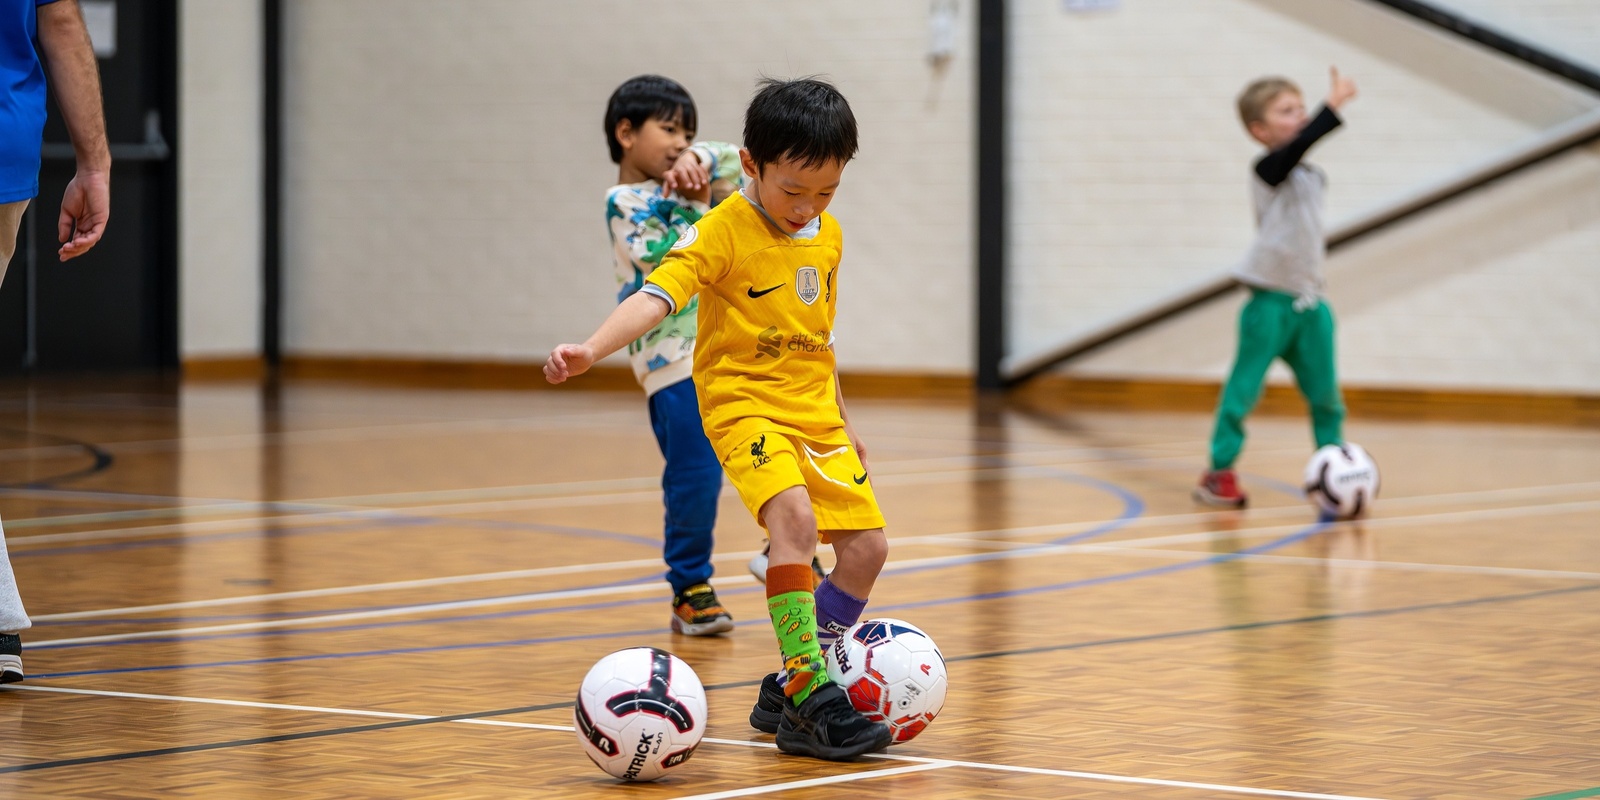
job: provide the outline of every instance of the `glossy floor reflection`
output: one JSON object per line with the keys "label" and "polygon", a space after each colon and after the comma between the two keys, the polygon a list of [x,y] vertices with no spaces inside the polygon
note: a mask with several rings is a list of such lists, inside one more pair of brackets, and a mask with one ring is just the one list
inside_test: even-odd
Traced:
{"label": "glossy floor reflection", "polygon": [[[952,691],[943,715],[918,741],[846,766],[780,756],[744,721],[759,678],[775,661],[760,591],[743,567],[761,533],[728,489],[717,529],[717,587],[740,624],[730,636],[694,640],[671,635],[660,563],[659,457],[641,398],[625,393],[450,391],[295,382],[269,393],[245,384],[0,388],[0,520],[36,627],[26,633],[28,682],[0,692],[0,797],[569,797],[804,796],[1074,798],[1336,797],[1521,799],[1600,787],[1600,670],[1590,655],[1600,634],[1600,430],[1354,420],[1348,430],[1383,466],[1385,495],[1363,523],[1320,525],[1294,487],[1311,447],[1303,419],[1255,418],[1242,467],[1253,505],[1241,513],[1195,508],[1187,494],[1202,465],[1209,420],[1202,415],[979,408],[965,402],[853,401],[851,413],[872,451],[873,481],[890,522],[891,562],[868,608],[926,628],[948,657]],[[665,647],[690,662],[710,689],[709,740],[678,775],[654,785],[621,788],[586,761],[567,726],[577,681],[601,654],[635,644]]]}

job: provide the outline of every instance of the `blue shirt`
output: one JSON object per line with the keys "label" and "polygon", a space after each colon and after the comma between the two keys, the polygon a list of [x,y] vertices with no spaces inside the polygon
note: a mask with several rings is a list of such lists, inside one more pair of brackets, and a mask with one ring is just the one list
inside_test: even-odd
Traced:
{"label": "blue shirt", "polygon": [[43,127],[46,119],[46,79],[34,42],[37,30],[37,8],[55,0],[0,0],[0,86],[4,90],[0,97],[0,203],[10,203],[33,198],[37,195]]}

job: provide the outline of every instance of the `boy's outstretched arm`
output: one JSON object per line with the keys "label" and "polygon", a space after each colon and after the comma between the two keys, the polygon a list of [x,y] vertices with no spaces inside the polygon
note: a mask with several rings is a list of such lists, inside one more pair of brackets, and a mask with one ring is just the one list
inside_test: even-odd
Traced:
{"label": "boy's outstretched arm", "polygon": [[646,292],[638,292],[624,300],[608,317],[588,340],[581,344],[560,344],[553,350],[543,369],[547,382],[559,384],[571,377],[584,373],[597,361],[613,353],[640,337],[663,321],[670,311],[668,302],[657,296]]}

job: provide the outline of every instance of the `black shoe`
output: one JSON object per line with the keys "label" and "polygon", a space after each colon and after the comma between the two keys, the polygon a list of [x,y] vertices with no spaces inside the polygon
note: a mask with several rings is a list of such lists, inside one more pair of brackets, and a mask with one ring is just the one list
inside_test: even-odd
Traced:
{"label": "black shoe", "polygon": [[24,680],[24,675],[21,657],[21,637],[16,634],[0,634],[0,684],[18,682]]}
{"label": "black shoe", "polygon": [[749,719],[750,725],[757,730],[769,734],[777,733],[784,715],[784,706],[792,706],[778,681],[779,673],[774,672],[764,677],[761,683],[757,701],[751,712]]}
{"label": "black shoe", "polygon": [[797,708],[790,702],[785,703],[784,716],[774,741],[781,752],[837,761],[849,760],[861,755],[888,747],[892,734],[885,723],[870,721],[854,709],[843,690],[835,684],[829,683],[813,691],[810,697]]}

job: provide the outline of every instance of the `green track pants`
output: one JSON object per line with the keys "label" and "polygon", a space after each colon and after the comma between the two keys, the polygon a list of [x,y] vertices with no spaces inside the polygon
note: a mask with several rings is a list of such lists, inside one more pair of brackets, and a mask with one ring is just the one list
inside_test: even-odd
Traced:
{"label": "green track pants", "polygon": [[1245,441],[1244,421],[1262,394],[1264,379],[1274,359],[1282,358],[1293,371],[1300,391],[1308,402],[1316,446],[1342,443],[1342,423],[1346,412],[1337,383],[1334,337],[1335,325],[1332,311],[1324,301],[1306,310],[1296,310],[1294,295],[1253,288],[1251,297],[1240,314],[1238,349],[1232,370],[1221,395],[1211,446],[1211,468],[1220,470],[1233,468]]}

